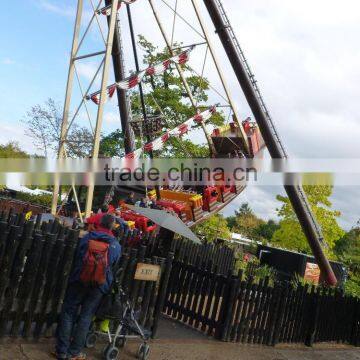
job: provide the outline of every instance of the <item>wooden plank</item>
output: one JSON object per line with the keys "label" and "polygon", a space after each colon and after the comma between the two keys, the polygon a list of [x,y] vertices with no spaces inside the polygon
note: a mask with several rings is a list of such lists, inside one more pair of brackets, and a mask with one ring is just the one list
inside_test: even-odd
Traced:
{"label": "wooden plank", "polygon": [[204,314],[204,319],[205,317],[207,323],[203,322],[201,329],[201,331],[206,332],[207,328],[209,328],[210,324],[210,313],[216,289],[216,281],[217,277],[216,276],[217,270],[216,266],[213,270],[213,265],[211,261],[208,265],[208,268],[210,272],[209,277],[209,283],[206,296],[207,296],[207,301]]}
{"label": "wooden plank", "polygon": [[54,288],[53,297],[49,305],[49,312],[47,318],[46,326],[48,331],[50,332],[53,325],[57,322],[58,314],[60,313],[63,301],[67,287],[70,274],[73,262],[75,252],[78,244],[79,235],[79,231],[71,229],[66,233],[65,240],[65,246],[64,250],[63,255],[59,263],[57,276],[56,283]]}
{"label": "wooden plank", "polygon": [[55,289],[57,278],[60,272],[59,265],[64,252],[65,247],[64,234],[64,227],[59,232],[55,243],[53,249],[48,266],[45,285],[41,300],[39,306],[39,318],[37,322],[36,326],[34,330],[34,337],[37,338],[42,334],[43,327],[46,321],[48,309],[55,294]]}
{"label": "wooden plank", "polygon": [[22,321],[26,318],[25,310],[30,299],[33,291],[41,255],[43,246],[45,242],[43,235],[39,233],[35,233],[31,249],[28,256],[24,269],[23,275],[17,296],[18,305],[17,310],[12,326],[12,331],[13,336],[20,333],[20,325]]}

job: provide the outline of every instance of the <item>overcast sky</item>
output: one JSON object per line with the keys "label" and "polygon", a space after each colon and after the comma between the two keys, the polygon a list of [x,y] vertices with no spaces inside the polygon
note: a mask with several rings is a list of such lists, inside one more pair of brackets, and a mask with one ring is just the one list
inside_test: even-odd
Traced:
{"label": "overcast sky", "polygon": [[[354,0],[336,1],[323,0],[311,1],[255,0],[249,1],[223,0],[231,21],[259,83],[288,152],[294,157],[311,158],[354,158],[359,156],[360,148],[359,84],[360,80],[360,3]],[[43,102],[48,96],[63,102],[76,0],[24,0],[3,4],[0,19],[4,30],[0,34],[0,89],[2,96],[0,111],[0,144],[16,138],[27,151],[34,151],[31,141],[24,136],[24,130],[20,121],[31,105]],[[251,187],[224,211],[229,214],[244,201],[248,201],[259,215],[267,218],[276,216],[276,194],[282,191],[281,187]],[[360,218],[360,187],[339,187],[334,189],[333,206],[342,211],[341,224],[348,229]],[[146,0],[138,0],[132,7],[137,33],[142,33],[160,47],[163,43]],[[205,16],[241,116],[245,118],[250,112],[210,22],[204,11]],[[175,29],[175,40],[188,44],[201,41],[200,37],[178,19]],[[108,104],[103,131],[107,132],[116,129],[119,123],[116,103]],[[189,0],[178,0],[178,10],[195,28],[199,29]],[[167,30],[171,34],[172,15],[161,0],[156,1]],[[79,66],[79,72],[85,84],[97,64],[89,61]],[[190,64],[200,72],[205,49],[200,46],[194,52]],[[221,89],[212,64],[208,61],[205,73],[215,87]],[[100,38],[94,29],[84,50],[99,48]],[[131,53],[124,11],[122,17],[126,54]],[[127,60],[128,70],[133,69],[133,61]],[[222,100],[213,92],[210,100]],[[168,5],[174,6],[175,0],[167,0]],[[16,17],[9,16],[15,9]],[[80,121],[86,122],[83,113]]]}

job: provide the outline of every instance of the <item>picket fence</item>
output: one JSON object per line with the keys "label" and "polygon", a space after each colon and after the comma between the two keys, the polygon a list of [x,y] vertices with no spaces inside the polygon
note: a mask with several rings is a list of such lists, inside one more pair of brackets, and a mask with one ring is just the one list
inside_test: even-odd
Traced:
{"label": "picket fence", "polygon": [[[12,213],[2,212],[0,216],[0,337],[9,336],[39,337],[45,335],[52,336],[56,327],[67,285],[79,237],[79,230],[66,227],[62,225],[57,221],[41,222],[41,215],[32,221],[25,221],[24,213],[17,215]],[[119,238],[120,243],[125,243],[131,235],[137,236],[137,247],[124,247],[117,276],[121,285],[129,296],[135,309],[140,312],[140,322],[147,328],[153,331],[153,336],[155,336],[165,295],[173,258],[173,253],[169,253],[167,259],[151,255],[154,245],[153,238],[148,237],[138,239],[138,234],[130,233]],[[147,282],[133,279],[138,262],[160,265],[161,269],[161,275],[158,281]],[[146,239],[148,245],[142,245]]]}
{"label": "picket fence", "polygon": [[[119,240],[123,247],[123,251],[117,276],[119,282],[128,295],[134,307],[140,314],[140,322],[156,336],[160,317],[164,314],[219,340],[254,344],[275,345],[279,343],[304,343],[311,346],[315,342],[333,341],[360,346],[360,299],[347,296],[339,289],[318,288],[299,285],[295,287],[285,283],[270,284],[269,278],[256,283],[251,276],[245,279],[242,273],[233,276],[235,260],[233,250],[209,244],[197,245],[185,240],[174,240],[168,248],[156,234],[139,234],[136,230],[119,234]],[[2,211],[0,215],[0,338],[8,335],[30,337],[50,336],[54,335],[80,233],[75,224],[72,229],[55,221],[41,222],[41,215],[30,221],[25,221],[25,215]],[[161,276],[157,282],[134,280],[137,263],[158,264],[161,269]],[[164,255],[164,248],[171,249]]]}
{"label": "picket fence", "polygon": [[337,289],[318,288],[299,285],[295,287],[291,284],[281,283],[276,283],[270,286],[268,278],[255,283],[252,277],[244,280],[241,272],[235,277],[230,270],[228,275],[220,274],[211,261],[205,262],[198,258],[197,264],[193,264],[183,261],[174,261],[167,290],[163,311],[168,316],[184,323],[210,336],[214,336],[219,340],[254,344],[275,345],[279,343],[304,343],[310,346],[315,342],[339,342],[351,344],[356,346],[360,346],[360,298],[345,296],[341,290]]}

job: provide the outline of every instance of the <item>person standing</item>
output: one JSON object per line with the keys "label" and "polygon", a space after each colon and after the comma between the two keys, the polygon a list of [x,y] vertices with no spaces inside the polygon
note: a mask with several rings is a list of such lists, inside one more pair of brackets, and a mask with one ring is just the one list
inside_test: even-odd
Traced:
{"label": "person standing", "polygon": [[109,208],[108,205],[104,205],[99,209],[98,213],[94,214],[85,220],[88,226],[88,231],[96,231],[100,226],[101,220],[103,216],[109,212]]}
{"label": "person standing", "polygon": [[119,259],[121,254],[121,247],[117,240],[112,233],[115,220],[113,216],[108,213],[102,216],[98,229],[89,233],[81,239],[78,248],[76,252],[72,271],[70,275],[68,288],[64,301],[57,332],[57,342],[54,356],[58,359],[85,360],[86,356],[82,351],[85,345],[86,338],[93,318],[104,295],[109,292],[113,281],[113,270]]}
{"label": "person standing", "polygon": [[125,198],[125,203],[131,205],[135,205],[135,196],[134,192],[130,192],[126,199]]}

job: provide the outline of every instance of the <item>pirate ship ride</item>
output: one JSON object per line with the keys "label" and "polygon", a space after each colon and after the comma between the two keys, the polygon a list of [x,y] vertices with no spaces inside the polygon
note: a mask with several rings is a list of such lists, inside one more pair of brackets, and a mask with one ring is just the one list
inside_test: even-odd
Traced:
{"label": "pirate ship ride", "polygon": [[[220,0],[204,0],[202,5],[196,0],[186,0],[187,6],[193,9],[199,30],[178,11],[179,0],[172,4],[165,0],[101,0],[96,4],[91,0],[90,16],[83,19],[85,0],[78,0],[77,10],[69,70],[59,151],[59,158],[66,158],[67,131],[78,115],[81,108],[85,107],[88,115],[91,101],[97,108],[92,158],[98,158],[105,102],[117,95],[124,144],[125,158],[136,159],[146,154],[152,156],[154,152],[161,150],[172,137],[182,137],[194,128],[200,128],[204,134],[211,157],[254,158],[265,146],[273,159],[285,159],[287,155],[250,67]],[[227,104],[232,113],[232,121],[223,127],[210,130],[206,123],[216,112],[221,110],[217,105],[205,108],[195,99],[185,74],[192,53],[197,44],[187,44],[180,49],[174,47],[174,31],[176,19],[180,19],[200,35],[213,62],[224,92]],[[158,203],[165,208],[171,208],[189,227],[200,222],[220,210],[232,201],[244,190],[244,185],[199,186],[193,189],[179,187],[173,188],[162,188],[148,192],[148,196],[157,198]],[[167,72],[171,68],[177,71],[187,98],[193,109],[193,116],[160,134],[154,136],[149,129],[159,130],[157,124],[159,119],[148,116],[143,84],[146,78],[158,76]],[[145,69],[140,69],[132,12],[134,6],[138,12],[150,11],[168,50],[169,57],[160,62],[152,64]],[[316,258],[329,284],[336,284],[336,279],[322,248],[322,234],[300,185],[286,185],[285,189],[306,235]],[[217,49],[213,44],[204,19],[204,12],[208,13],[240,86],[256,121],[247,120],[241,121],[217,56]],[[145,187],[114,187],[100,188],[90,184],[87,188],[81,187],[83,194],[74,188],[72,194],[80,211],[85,210],[86,216],[103,201],[111,203],[130,191],[143,196],[145,192]],[[120,15],[123,11],[127,14],[128,31],[131,39],[135,69],[130,76],[126,76]],[[95,57],[102,57],[101,62],[86,90],[81,86],[76,66],[80,61]],[[80,55],[85,39],[89,36],[91,25],[98,23],[105,50],[91,52]],[[135,124],[131,117],[130,91],[136,87],[139,93],[143,124]],[[158,10],[158,4],[171,10],[174,17],[170,38]],[[70,107],[75,76],[79,83],[81,92],[80,104],[70,119]],[[146,141],[137,149],[135,132],[145,130]],[[59,187],[55,186],[52,212],[56,212]],[[100,89],[95,91],[97,75],[101,75]],[[112,62],[114,73],[114,82],[110,82],[109,77]],[[107,34],[100,26],[104,18],[107,23]],[[83,210],[78,200],[83,195],[86,199]]]}

